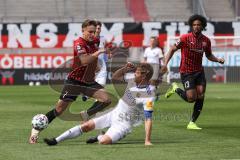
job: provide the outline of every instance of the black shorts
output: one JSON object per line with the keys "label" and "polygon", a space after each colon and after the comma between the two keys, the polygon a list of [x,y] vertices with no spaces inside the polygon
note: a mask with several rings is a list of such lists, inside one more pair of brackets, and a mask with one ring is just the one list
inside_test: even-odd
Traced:
{"label": "black shorts", "polygon": [[181,73],[181,79],[185,90],[194,89],[195,89],[197,85],[201,85],[206,86],[206,80],[204,71],[199,71],[201,72],[187,73]]}
{"label": "black shorts", "polygon": [[91,97],[93,93],[100,89],[105,88],[96,82],[95,81],[91,83],[86,83],[78,81],[72,79],[68,79],[66,80],[65,80],[64,84],[60,97],[61,100],[66,101],[75,101],[80,94],[82,94]]}

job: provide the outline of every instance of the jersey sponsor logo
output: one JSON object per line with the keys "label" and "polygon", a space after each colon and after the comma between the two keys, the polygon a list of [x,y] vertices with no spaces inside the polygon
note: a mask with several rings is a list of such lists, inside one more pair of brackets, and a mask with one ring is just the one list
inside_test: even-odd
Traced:
{"label": "jersey sponsor logo", "polygon": [[79,45],[76,46],[77,53],[81,54],[79,53],[85,53],[85,51],[86,50],[82,49],[83,48]]}
{"label": "jersey sponsor logo", "polygon": [[202,54],[204,53],[204,50],[202,49],[190,49],[190,51],[191,51]]}

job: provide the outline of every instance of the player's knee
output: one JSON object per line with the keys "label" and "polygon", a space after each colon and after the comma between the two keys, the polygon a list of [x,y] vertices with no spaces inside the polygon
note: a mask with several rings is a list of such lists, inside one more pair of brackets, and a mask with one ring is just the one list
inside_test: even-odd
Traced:
{"label": "player's knee", "polygon": [[187,97],[189,103],[192,103],[196,101],[197,97],[193,95]]}
{"label": "player's knee", "polygon": [[104,104],[109,105],[111,104],[111,99],[107,97],[105,98],[103,98],[102,101]]}
{"label": "player's knee", "polygon": [[82,123],[81,128],[83,132],[88,132],[94,129],[94,127],[95,126],[91,125],[92,124],[87,122],[83,124]]}
{"label": "player's knee", "polygon": [[111,144],[111,141],[107,140],[103,139],[105,140],[100,139],[102,140],[99,140],[99,144],[106,145]]}
{"label": "player's knee", "polygon": [[61,107],[56,107],[55,111],[56,109],[56,114],[59,115],[60,115],[64,112],[65,108]]}

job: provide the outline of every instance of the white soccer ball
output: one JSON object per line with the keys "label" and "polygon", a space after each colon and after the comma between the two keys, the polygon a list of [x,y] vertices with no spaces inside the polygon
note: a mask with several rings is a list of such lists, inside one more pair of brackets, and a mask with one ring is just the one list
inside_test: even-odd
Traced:
{"label": "white soccer ball", "polygon": [[32,82],[29,82],[29,86],[34,86],[34,82],[30,81]]}
{"label": "white soccer ball", "polygon": [[34,116],[32,120],[32,126],[33,128],[38,130],[42,130],[46,128],[47,128],[48,124],[48,117],[47,119],[46,115],[42,114],[38,114]]}
{"label": "white soccer ball", "polygon": [[35,83],[36,86],[40,86],[41,84],[39,81]]}

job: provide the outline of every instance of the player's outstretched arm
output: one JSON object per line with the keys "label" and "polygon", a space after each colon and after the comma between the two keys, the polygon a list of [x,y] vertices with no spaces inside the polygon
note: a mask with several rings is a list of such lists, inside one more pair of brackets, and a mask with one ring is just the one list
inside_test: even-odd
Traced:
{"label": "player's outstretched arm", "polygon": [[106,52],[105,51],[105,49],[99,49],[99,50],[95,52],[92,54],[81,54],[79,57],[82,65],[87,65],[92,63],[98,58],[99,54]]}
{"label": "player's outstretched arm", "polygon": [[130,71],[135,69],[135,68],[134,64],[133,64],[129,62],[121,68],[114,72],[113,77],[112,75],[112,80],[114,80],[123,81],[124,79],[125,72],[126,73]]}

